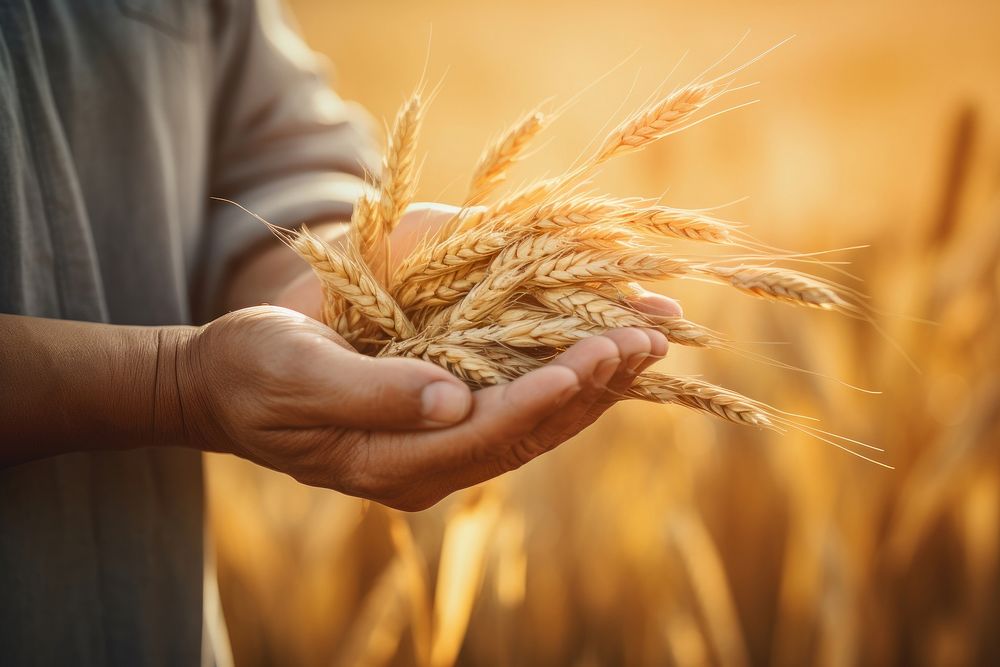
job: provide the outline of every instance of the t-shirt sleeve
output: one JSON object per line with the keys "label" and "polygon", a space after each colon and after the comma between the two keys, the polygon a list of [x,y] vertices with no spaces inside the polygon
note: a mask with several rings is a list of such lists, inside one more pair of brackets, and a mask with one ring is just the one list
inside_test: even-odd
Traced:
{"label": "t-shirt sleeve", "polygon": [[[349,219],[353,204],[362,190],[364,177],[376,171],[379,157],[372,136],[372,121],[363,109],[340,98],[328,87],[326,62],[304,44],[279,0],[223,1],[215,41],[217,69],[213,94],[213,159],[209,195],[231,199],[274,224],[289,228],[311,223]],[[202,297],[207,304],[218,304],[225,278],[235,262],[252,247],[265,241],[270,235],[265,226],[233,205],[210,201],[206,218]]]}

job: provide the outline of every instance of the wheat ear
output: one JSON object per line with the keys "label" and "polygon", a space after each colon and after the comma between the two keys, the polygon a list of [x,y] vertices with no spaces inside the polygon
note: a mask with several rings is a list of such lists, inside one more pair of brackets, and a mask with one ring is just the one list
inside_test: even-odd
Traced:
{"label": "wheat ear", "polygon": [[680,317],[651,317],[598,293],[580,287],[565,287],[541,290],[531,293],[540,303],[558,312],[578,317],[604,329],[627,327],[645,327],[659,329],[670,342],[693,347],[724,347],[724,342],[719,337],[697,324]]}
{"label": "wheat ear", "polygon": [[772,420],[773,416],[759,403],[737,393],[698,379],[678,377],[652,372],[648,372],[637,379],[625,396],[654,402],[678,404],[692,409],[710,414],[731,422],[756,426],[777,430]]}
{"label": "wheat ear", "polygon": [[373,253],[371,259],[365,254],[365,259],[372,268],[373,272],[385,286],[389,284],[388,267],[390,263],[388,238],[397,225],[403,214],[412,201],[417,180],[416,145],[424,113],[424,106],[420,93],[414,93],[404,104],[397,115],[389,135],[387,147],[383,161],[379,197],[374,215],[377,238],[377,251]]}
{"label": "wheat ear", "polygon": [[506,178],[507,172],[518,159],[531,140],[544,128],[547,118],[540,110],[534,110],[524,116],[506,131],[484,151],[473,173],[470,186],[468,201],[469,205],[481,202],[493,192]]}
{"label": "wheat ear", "polygon": [[849,304],[837,292],[833,287],[818,279],[795,271],[778,267],[754,266],[741,266],[737,267],[702,265],[697,268],[698,272],[720,282],[723,282],[752,295],[772,300],[825,309],[848,308]]}
{"label": "wheat ear", "polygon": [[474,388],[484,387],[507,382],[513,379],[510,372],[490,358],[459,344],[445,341],[416,338],[403,344],[391,343],[383,349],[383,356],[404,356],[423,359],[445,368]]}
{"label": "wheat ear", "polygon": [[294,236],[291,243],[293,249],[308,262],[323,285],[341,297],[362,315],[372,321],[390,338],[408,338],[414,336],[416,331],[413,325],[391,297],[382,287],[366,265],[356,261],[344,252],[327,244],[303,226]]}
{"label": "wheat ear", "polygon": [[683,129],[685,123],[690,120],[693,114],[717,97],[725,87],[720,83],[690,84],[674,91],[665,97],[632,115],[611,131],[592,159],[596,165],[614,157],[643,148],[650,143]]}

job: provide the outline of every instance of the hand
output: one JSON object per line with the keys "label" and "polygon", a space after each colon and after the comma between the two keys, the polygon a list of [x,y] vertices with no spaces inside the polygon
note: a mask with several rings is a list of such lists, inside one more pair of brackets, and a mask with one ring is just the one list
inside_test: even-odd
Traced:
{"label": "hand", "polygon": [[193,332],[165,340],[161,356],[176,358],[175,396],[181,429],[188,445],[233,453],[288,474],[306,484],[326,487],[409,511],[424,509],[454,491],[510,471],[568,439],[594,421],[630,385],[635,375],[666,353],[667,343],[661,332],[642,329],[620,329],[582,341],[549,364],[509,384],[472,392],[443,369],[415,359],[365,357],[356,353],[333,331],[302,314],[278,307],[260,306],[230,313]]}
{"label": "hand", "polygon": [[[472,392],[442,369],[413,359],[370,359],[357,354],[334,332],[314,321],[281,308],[253,308],[230,314],[202,329],[183,355],[191,379],[184,381],[193,399],[184,412],[206,446],[232,452],[286,473],[307,484],[329,487],[405,510],[428,507],[451,492],[507,472],[568,439],[597,419],[648,365],[666,353],[667,343],[660,332],[635,329],[616,330],[581,342],[546,366],[508,385]],[[410,207],[391,237],[393,266],[406,256],[426,234],[448,221],[458,209],[440,204],[418,204]],[[319,320],[322,298],[320,284],[310,269],[279,290],[273,302]],[[630,302],[651,315],[680,315],[677,302],[637,287]]]}

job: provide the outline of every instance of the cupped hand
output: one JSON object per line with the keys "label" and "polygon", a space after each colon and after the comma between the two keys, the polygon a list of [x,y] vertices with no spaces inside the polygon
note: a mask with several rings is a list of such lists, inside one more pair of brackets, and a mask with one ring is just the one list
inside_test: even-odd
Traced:
{"label": "cupped hand", "polygon": [[286,473],[303,483],[330,488],[405,510],[424,509],[454,491],[510,471],[568,439],[594,421],[630,385],[636,374],[666,353],[667,342],[660,332],[642,329],[619,329],[581,341],[549,364],[510,383],[473,392],[442,368],[414,359],[366,357],[356,353],[331,329],[297,312],[269,305],[232,312],[197,330],[192,336],[176,343],[176,380],[187,443],[211,450],[229,452]]}

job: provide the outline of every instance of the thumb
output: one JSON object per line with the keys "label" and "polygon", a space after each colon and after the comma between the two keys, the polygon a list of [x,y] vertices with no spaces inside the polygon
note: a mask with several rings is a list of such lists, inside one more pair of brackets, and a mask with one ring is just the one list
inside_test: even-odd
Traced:
{"label": "thumb", "polygon": [[454,425],[466,417],[472,406],[472,396],[468,387],[445,370],[427,362],[414,359],[398,358],[371,358],[338,347],[335,372],[329,374],[331,395],[328,402],[331,420],[340,426],[376,431],[439,428]]}

